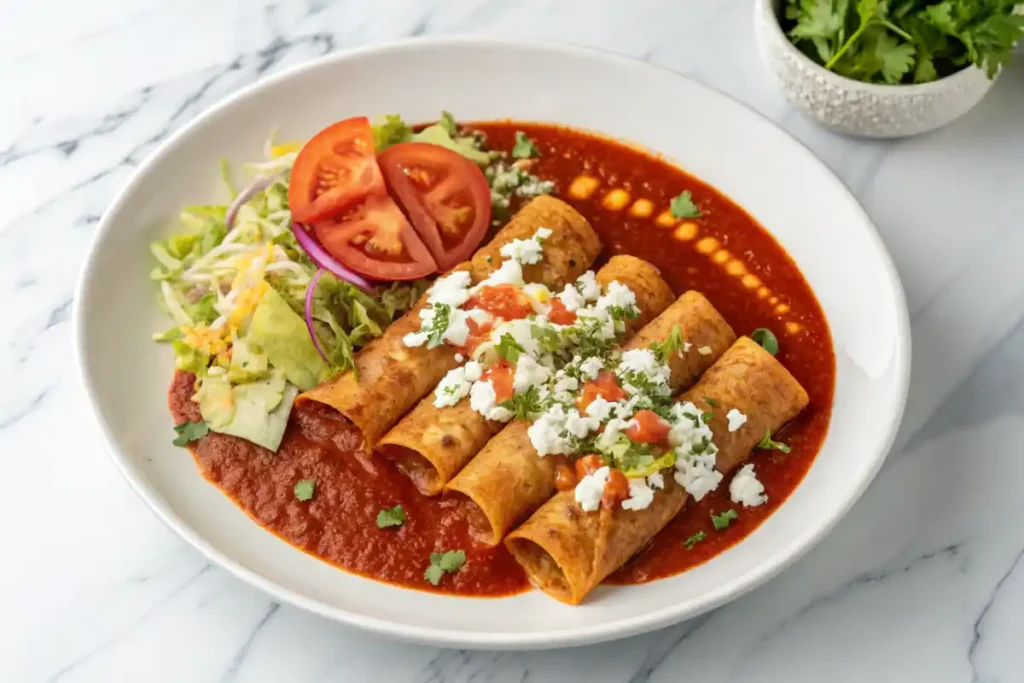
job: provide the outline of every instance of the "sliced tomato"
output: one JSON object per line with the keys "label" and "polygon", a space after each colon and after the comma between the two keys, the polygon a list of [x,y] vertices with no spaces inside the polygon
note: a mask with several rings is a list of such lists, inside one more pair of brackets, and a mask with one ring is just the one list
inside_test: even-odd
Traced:
{"label": "sliced tomato", "polygon": [[667,438],[671,425],[654,412],[650,410],[641,410],[635,413],[631,421],[636,423],[624,430],[625,435],[635,442],[650,443],[659,443]]}
{"label": "sliced tomato", "polygon": [[609,473],[609,478],[605,485],[601,501],[602,506],[608,509],[614,509],[617,503],[629,497],[629,485],[628,480],[623,473],[617,470],[611,470]]}
{"label": "sliced tomato", "polygon": [[394,201],[387,194],[370,196],[359,206],[338,218],[317,222],[312,225],[317,240],[335,258],[347,267],[370,278],[382,280],[409,280],[429,275],[437,270],[437,265],[429,251]]}
{"label": "sliced tomato", "polygon": [[472,354],[480,344],[489,339],[494,325],[492,320],[488,320],[483,323],[478,323],[470,317],[467,322],[470,332],[464,345],[460,349],[461,352],[468,356]]}
{"label": "sliced tomato", "polygon": [[335,123],[319,132],[303,146],[294,163],[289,183],[288,200],[293,220],[302,223],[317,221],[337,215],[371,195],[384,195],[387,189],[375,157],[372,129],[367,117],[355,117]]}
{"label": "sliced tomato", "polygon": [[585,413],[588,406],[599,396],[610,402],[614,402],[626,398],[627,394],[619,385],[616,377],[612,372],[601,370],[595,380],[585,383],[576,401],[576,405],[580,413]]}
{"label": "sliced tomato", "polygon": [[466,308],[478,308],[505,320],[516,320],[525,318],[534,313],[534,307],[528,295],[520,288],[514,285],[505,284],[482,287],[466,304]]}
{"label": "sliced tomato", "polygon": [[410,142],[393,145],[379,154],[378,160],[388,188],[402,206],[442,270],[447,270],[468,258],[484,238],[491,219],[491,202],[489,186],[481,169],[473,162],[453,151],[429,143]]}

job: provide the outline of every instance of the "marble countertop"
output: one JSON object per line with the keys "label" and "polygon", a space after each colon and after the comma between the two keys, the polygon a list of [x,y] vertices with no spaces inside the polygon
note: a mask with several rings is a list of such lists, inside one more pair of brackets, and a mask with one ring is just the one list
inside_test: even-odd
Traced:
{"label": "marble countertop", "polygon": [[[88,3],[12,0],[0,4],[0,294],[5,313],[0,332],[0,456],[5,466],[0,504],[5,550],[0,567],[0,681],[398,681],[444,683],[550,681],[782,681],[1022,681],[1024,618],[1024,457],[1024,91],[1024,58],[1018,58],[978,108],[943,131],[898,142],[867,142],[833,136],[799,117],[765,76],[756,58],[749,0],[579,0],[356,1],[104,0]],[[899,268],[909,299],[914,333],[912,390],[897,444],[872,488],[832,535],[789,570],[758,590],[704,617],[647,635],[593,647],[534,653],[462,652],[396,644],[281,605],[216,568],[162,525],[121,479],[106,453],[73,368],[69,316],[75,279],[99,215],[133,169],[158,143],[209,105],[261,76],[338,49],[410,35],[459,32],[529,36],[595,45],[646,59],[727,92],[774,120],[815,151],[856,193],[876,222]]]}

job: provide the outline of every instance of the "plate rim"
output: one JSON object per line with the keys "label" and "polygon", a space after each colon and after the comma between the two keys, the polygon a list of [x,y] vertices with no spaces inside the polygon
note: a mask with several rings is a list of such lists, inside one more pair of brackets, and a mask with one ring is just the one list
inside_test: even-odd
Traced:
{"label": "plate rim", "polygon": [[[134,491],[166,526],[215,564],[278,601],[287,603],[345,625],[408,643],[453,648],[505,650],[536,650],[585,645],[638,635],[696,617],[752,591],[796,562],[833,530],[874,481],[895,441],[908,397],[911,366],[911,330],[906,295],[895,264],[872,219],[843,180],[797,138],[751,106],[685,74],[610,50],[566,42],[511,37],[454,35],[412,37],[339,50],[253,82],[211,105],[164,140],[138,165],[104,211],[94,231],[75,286],[72,315],[74,365],[113,464]],[[669,605],[659,611],[581,627],[525,633],[480,633],[474,631],[413,625],[389,619],[362,615],[317,601],[267,578],[231,558],[206,541],[168,506],[128,465],[128,459],[100,411],[93,379],[85,361],[85,321],[90,279],[103,237],[111,230],[117,215],[145,174],[196,127],[216,117],[254,93],[300,74],[326,65],[374,54],[454,46],[481,49],[497,46],[517,49],[550,51],[654,71],[688,81],[716,96],[728,100],[777,129],[793,146],[839,185],[857,212],[886,273],[898,316],[893,358],[896,404],[873,462],[838,513],[824,525],[791,539],[776,561],[763,563],[737,580],[684,607]]]}

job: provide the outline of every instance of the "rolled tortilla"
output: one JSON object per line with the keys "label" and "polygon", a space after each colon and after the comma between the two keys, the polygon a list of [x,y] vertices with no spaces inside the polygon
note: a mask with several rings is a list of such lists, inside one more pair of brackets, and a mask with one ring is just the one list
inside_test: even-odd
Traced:
{"label": "rolled tortilla", "polygon": [[[492,545],[498,544],[509,531],[535,511],[555,493],[554,478],[555,458],[538,456],[528,435],[529,422],[516,420],[495,435],[445,488],[446,492],[461,494],[467,498],[464,508],[471,532],[476,539]],[[670,360],[671,373],[669,382],[673,392],[688,387],[732,345],[736,337],[731,327],[703,295],[690,290],[624,345],[624,349],[648,348],[652,342],[666,340],[675,326],[679,326],[682,338],[690,344],[687,351],[675,354]]]}
{"label": "rolled tortilla", "polygon": [[[505,544],[535,585],[562,602],[577,604],[596,586],[648,544],[654,537],[684,506],[688,497],[684,489],[666,472],[664,489],[656,492],[652,504],[644,510],[604,509],[591,513],[583,512],[576,503],[573,491],[560,492],[545,504],[524,524],[508,536]],[[709,423],[717,446],[716,469],[727,475],[744,462],[768,429],[774,432],[798,414],[808,403],[807,393],[779,362],[749,338],[742,337],[710,368],[700,381],[680,398],[712,414]],[[734,432],[728,432],[726,413],[734,407],[747,416],[747,422]],[[714,408],[705,398],[714,401]]]}
{"label": "rolled tortilla", "polygon": [[[456,406],[436,407],[433,394],[429,394],[393,428],[387,433],[377,446],[378,452],[393,460],[401,471],[406,474],[424,495],[436,495],[462,468],[506,424],[486,419],[471,408],[469,398],[463,398]],[[659,274],[656,268],[645,261],[628,255],[613,256],[597,273],[596,278],[603,288],[615,280],[628,287],[635,293],[639,314],[636,319],[627,320],[627,334],[647,324],[670,305],[674,296],[670,287]]]}
{"label": "rolled tortilla", "polygon": [[[419,312],[426,304],[426,293],[415,306],[387,328],[382,336],[368,343],[355,357],[355,372],[350,370],[300,395],[297,402],[316,401],[334,408],[351,421],[361,430],[367,450],[371,449],[388,430],[456,365],[454,347],[444,345],[429,349],[425,346],[407,347],[402,338],[420,328]],[[579,277],[595,260],[601,249],[599,238],[585,218],[565,202],[542,195],[523,207],[489,244],[478,251],[471,261],[458,266],[453,270],[469,270],[474,282],[482,281],[501,266],[500,248],[515,239],[530,239],[542,226],[553,232],[544,243],[543,257],[539,263],[523,268],[526,282],[539,282],[551,288],[560,288]]]}

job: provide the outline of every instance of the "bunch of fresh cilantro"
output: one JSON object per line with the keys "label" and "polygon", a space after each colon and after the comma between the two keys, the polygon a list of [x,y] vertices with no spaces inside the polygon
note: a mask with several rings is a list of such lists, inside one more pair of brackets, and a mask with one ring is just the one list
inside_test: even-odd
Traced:
{"label": "bunch of fresh cilantro", "polygon": [[1024,36],[1024,16],[1014,13],[1015,7],[1024,7],[1024,0],[785,0],[785,27],[794,44],[810,57],[835,73],[864,82],[896,84],[929,82],[951,74],[972,63],[983,70],[992,78],[1011,59],[1015,43]]}

